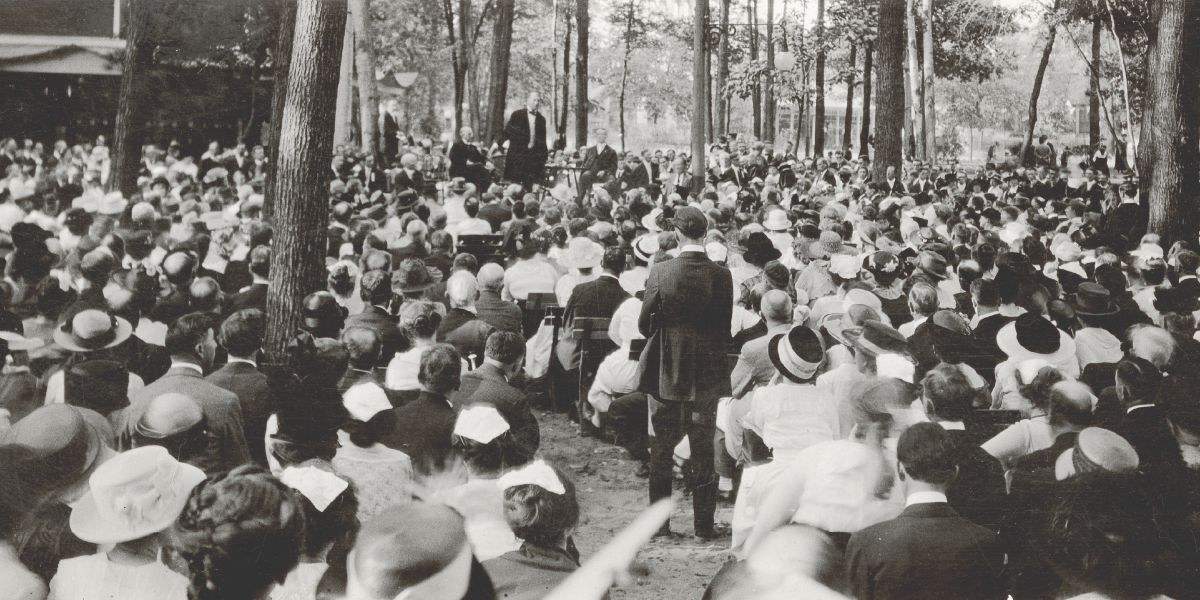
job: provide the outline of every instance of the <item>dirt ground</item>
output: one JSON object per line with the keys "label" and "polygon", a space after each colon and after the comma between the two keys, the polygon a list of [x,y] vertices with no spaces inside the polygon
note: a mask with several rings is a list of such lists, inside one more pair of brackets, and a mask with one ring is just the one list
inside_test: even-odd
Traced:
{"label": "dirt ground", "polygon": [[[541,427],[541,453],[546,459],[563,468],[574,477],[581,513],[580,525],[574,536],[584,561],[648,505],[648,480],[636,476],[637,464],[619,448],[591,438],[581,438],[576,432],[576,425],[561,414],[536,411]],[[654,539],[639,554],[638,574],[632,584],[612,591],[612,600],[667,600],[700,598],[707,584],[728,557],[728,539],[708,544],[698,542],[692,535],[691,502],[677,487],[675,494],[676,506],[671,522],[673,530],[685,535],[675,539]],[[717,521],[728,523],[733,508],[722,503],[718,508]]]}

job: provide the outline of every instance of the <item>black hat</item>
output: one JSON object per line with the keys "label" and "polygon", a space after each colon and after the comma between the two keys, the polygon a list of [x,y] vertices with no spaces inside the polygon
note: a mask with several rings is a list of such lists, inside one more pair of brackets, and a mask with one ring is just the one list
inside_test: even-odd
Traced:
{"label": "black hat", "polygon": [[767,236],[761,232],[753,232],[748,236],[744,242],[745,250],[743,254],[745,261],[753,265],[760,266],[777,259],[781,257],[781,253],[779,249],[775,247]]}
{"label": "black hat", "polygon": [[1118,309],[1108,289],[1097,283],[1088,281],[1078,284],[1072,303],[1077,314],[1081,316],[1103,316],[1115,314]]}

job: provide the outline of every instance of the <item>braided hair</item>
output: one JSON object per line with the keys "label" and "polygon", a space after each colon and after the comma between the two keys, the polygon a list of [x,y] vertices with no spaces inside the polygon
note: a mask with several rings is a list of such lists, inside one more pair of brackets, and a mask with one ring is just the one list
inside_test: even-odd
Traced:
{"label": "braided hair", "polygon": [[187,563],[190,573],[189,600],[253,600],[274,584],[282,581],[297,564],[305,539],[304,514],[294,492],[261,467],[246,465],[210,477],[192,490],[185,507],[173,528],[173,548]]}

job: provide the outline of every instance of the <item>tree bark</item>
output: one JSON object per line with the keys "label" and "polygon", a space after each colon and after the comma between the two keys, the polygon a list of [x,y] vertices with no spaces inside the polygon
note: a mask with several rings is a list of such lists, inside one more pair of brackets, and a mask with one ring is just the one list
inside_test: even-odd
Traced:
{"label": "tree bark", "polygon": [[775,65],[774,34],[774,8],[775,0],[767,0],[767,30],[766,44],[767,78],[766,94],[764,94],[763,127],[763,137],[768,146],[772,146],[775,138],[776,107],[775,96],[776,92],[774,71]]}
{"label": "tree bark", "polygon": [[353,20],[355,35],[355,59],[358,78],[361,136],[361,151],[370,155],[377,155],[381,149],[378,129],[379,119],[379,100],[375,77],[374,41],[370,16],[370,0],[350,0],[350,16]]}
{"label": "tree bark", "polygon": [[825,130],[825,65],[826,61],[824,25],[825,17],[825,0],[817,0],[816,26],[817,46],[815,61],[814,75],[813,148],[813,156],[820,157],[824,152]]}
{"label": "tree bark", "polygon": [[488,144],[498,141],[503,127],[507,97],[515,4],[515,0],[497,0],[493,36],[493,47],[491,69],[492,76],[488,100],[488,113],[485,121],[487,130],[482,139]]}
{"label": "tree bark", "polygon": [[887,166],[893,166],[899,175],[902,165],[902,127],[904,119],[904,79],[903,74],[905,22],[905,0],[880,0],[878,20],[879,24],[878,47],[879,55],[878,68],[879,105],[875,122],[875,139],[874,178],[877,183],[885,181]]}
{"label": "tree bark", "polygon": [[[1019,156],[1022,163],[1026,165],[1030,163],[1029,157],[1032,150],[1032,145],[1038,117],[1038,103],[1044,78],[1052,52],[1057,32],[1056,25],[1052,20],[1048,33],[1047,39],[1034,80],[1028,111],[1028,119],[1025,137],[1021,147]],[[1054,11],[1058,10],[1061,0],[1055,0]]]}
{"label": "tree bark", "polygon": [[337,94],[334,113],[333,139],[335,146],[349,143],[353,141],[353,105],[354,37],[353,24],[346,19],[342,19],[345,26],[342,40],[343,44],[339,55],[341,59],[337,84]]}
{"label": "tree bark", "polygon": [[693,13],[693,112],[691,126],[691,157],[692,191],[698,196],[703,188],[706,168],[705,117],[708,101],[705,81],[707,74],[704,56],[706,49],[706,33],[704,25],[704,17],[707,11],[708,0],[694,0]]}
{"label": "tree bark", "polygon": [[1109,16],[1110,31],[1117,49],[1121,75],[1121,84],[1125,107],[1126,134],[1126,155],[1132,158],[1129,165],[1132,169],[1134,174],[1140,176],[1136,160],[1138,154],[1137,145],[1133,130],[1127,68],[1125,56],[1116,32],[1116,23],[1109,0],[1104,0],[1106,9]]}
{"label": "tree bark", "polygon": [[560,112],[557,121],[558,146],[566,148],[567,127],[569,112],[571,79],[570,75],[571,57],[571,46],[572,20],[568,14],[565,19],[565,30],[562,67],[563,73]]}
{"label": "tree bark", "polygon": [[[757,0],[747,0],[747,22],[751,25],[747,28],[749,36],[750,56],[752,62],[756,62],[759,58],[759,51],[757,27]],[[762,113],[761,109],[762,95],[761,82],[757,80],[753,83],[751,98],[752,102],[753,126],[753,134],[756,139],[762,139]]]}
{"label": "tree bark", "polygon": [[633,26],[635,8],[631,0],[624,7],[626,11],[625,34],[625,45],[622,62],[622,73],[618,100],[619,108],[619,131],[622,153],[626,150],[625,102],[631,52],[630,38]]}
{"label": "tree bark", "polygon": [[856,83],[856,72],[857,46],[851,42],[848,60],[848,67],[846,101],[845,105],[843,133],[841,143],[843,152],[850,152],[851,146],[854,113],[853,106],[854,94]]}
{"label": "tree bark", "polygon": [[907,39],[908,76],[909,82],[910,102],[909,106],[912,123],[912,129],[909,133],[911,138],[915,143],[914,150],[914,157],[918,160],[925,160],[927,156],[925,150],[925,133],[922,66],[922,61],[917,43],[919,32],[916,15],[916,0],[908,0],[906,8],[905,19]]}
{"label": "tree bark", "polygon": [[[588,135],[588,121],[590,104],[588,91],[589,31],[589,0],[576,0],[577,41],[576,64],[576,87],[575,142],[577,148],[582,148],[587,145]],[[701,138],[704,130],[701,130]],[[702,118],[702,114],[697,117]]]}
{"label": "tree bark", "polygon": [[937,155],[935,83],[934,48],[933,33],[932,0],[922,0],[923,42],[922,48],[923,54],[923,71],[922,92],[924,104],[923,110],[924,120],[926,155],[930,160],[937,160]]}
{"label": "tree bark", "polygon": [[725,95],[725,89],[729,76],[729,28],[731,0],[720,0],[720,22],[721,26],[718,49],[718,66],[715,85],[716,117],[716,133],[718,137],[726,135],[727,131],[729,106],[728,100]]}
{"label": "tree bark", "polygon": [[1147,30],[1147,42],[1145,56],[1145,89],[1143,95],[1143,105],[1138,150],[1135,158],[1140,181],[1151,181],[1156,163],[1156,152],[1157,146],[1154,142],[1155,129],[1153,125],[1158,103],[1149,100],[1158,96],[1158,88],[1160,83],[1149,74],[1157,72],[1157,56],[1158,30],[1156,25],[1160,20],[1164,5],[1158,1],[1149,3],[1150,25]]}
{"label": "tree bark", "polygon": [[1097,6],[1093,6],[1094,14],[1092,21],[1091,52],[1091,62],[1092,66],[1090,81],[1089,110],[1089,146],[1094,149],[1101,141],[1100,106],[1100,99],[1101,93],[1099,72],[1101,56],[1101,38],[1103,27],[1101,16]]}
{"label": "tree bark", "polygon": [[458,140],[459,132],[463,126],[463,108],[467,73],[465,59],[465,45],[459,34],[454,7],[454,0],[442,0],[443,14],[447,28],[448,39],[451,50],[451,62],[453,77],[454,96],[453,103],[453,131],[451,137]]}
{"label": "tree bark", "polygon": [[1146,102],[1154,106],[1153,121],[1149,124],[1153,132],[1151,141],[1155,163],[1149,186],[1150,210],[1148,231],[1161,235],[1166,245],[1180,238],[1188,217],[1184,213],[1183,187],[1184,183],[1184,171],[1181,159],[1185,143],[1195,144],[1195,140],[1189,140],[1182,130],[1183,110],[1181,99],[1182,62],[1190,0],[1161,0],[1161,11],[1156,25],[1157,32],[1154,51],[1153,69],[1147,73],[1147,79],[1157,81],[1153,95],[1146,96]]}
{"label": "tree bark", "polygon": [[113,146],[112,165],[107,186],[108,190],[118,190],[128,197],[137,191],[137,180],[140,169],[141,150],[145,134],[143,105],[148,94],[145,88],[147,73],[153,61],[154,45],[149,38],[149,6],[146,0],[130,0],[126,38],[126,46],[123,61]]}
{"label": "tree bark", "polygon": [[328,116],[334,111],[347,12],[346,0],[298,0],[294,42],[283,117],[279,124],[278,146],[288,149],[279,155],[278,180],[275,189],[275,236],[272,242],[272,262],[266,312],[272,316],[268,323],[264,348],[270,363],[286,362],[286,344],[298,328],[302,298],[309,293],[324,289],[325,266],[322,260],[326,244],[327,204],[320,198],[327,185],[329,158],[332,152],[332,123]]}
{"label": "tree bark", "polygon": [[859,156],[870,156],[871,106],[872,98],[874,42],[867,42],[864,49],[862,109],[859,139]]}
{"label": "tree bark", "polygon": [[277,163],[279,152],[279,130],[283,119],[291,59],[295,24],[296,4],[294,0],[277,0],[279,7],[276,37],[272,53],[272,100],[270,117],[271,125],[271,142],[267,150],[269,168],[265,184],[263,214],[265,219],[270,220],[273,215],[274,190],[277,179],[277,171],[274,167]]}

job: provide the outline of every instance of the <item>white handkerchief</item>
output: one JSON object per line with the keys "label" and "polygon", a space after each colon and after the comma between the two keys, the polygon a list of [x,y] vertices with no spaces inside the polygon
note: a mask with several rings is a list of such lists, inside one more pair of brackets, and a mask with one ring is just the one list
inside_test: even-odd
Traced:
{"label": "white handkerchief", "polygon": [[280,475],[280,481],[304,495],[314,506],[317,510],[322,512],[343,492],[349,487],[349,483],[330,472],[311,466],[304,467],[286,467]]}
{"label": "white handkerchief", "polygon": [[505,474],[498,479],[498,485],[503,490],[520,485],[536,485],[552,493],[560,495],[565,494],[565,488],[553,469],[544,460],[536,460],[521,468]]}

